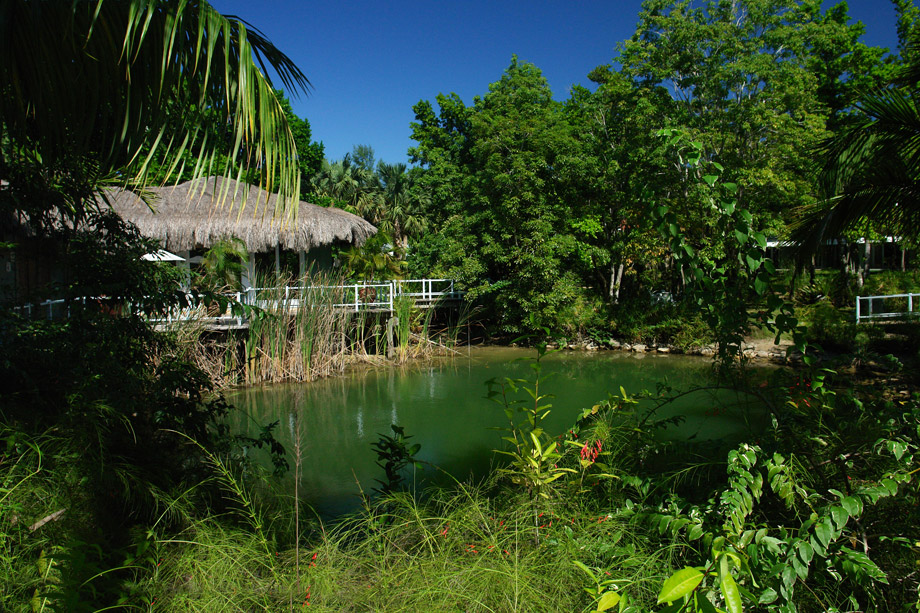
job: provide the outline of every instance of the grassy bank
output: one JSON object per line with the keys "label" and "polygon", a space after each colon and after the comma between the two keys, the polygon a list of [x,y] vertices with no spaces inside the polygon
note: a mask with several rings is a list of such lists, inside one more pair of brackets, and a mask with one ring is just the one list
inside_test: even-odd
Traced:
{"label": "grassy bank", "polygon": [[[771,426],[725,453],[712,441],[660,442],[654,434],[664,424],[624,390],[589,408],[565,433],[545,432],[541,424],[549,400],[539,395],[540,363],[531,381],[496,381],[493,385],[509,418],[501,461],[485,483],[461,483],[411,494],[390,479],[385,496],[370,492],[361,511],[324,524],[290,492],[275,491],[275,479],[233,452],[206,452],[207,476],[182,488],[160,492],[154,504],[146,503],[147,526],[105,537],[98,515],[99,493],[75,485],[85,470],[78,452],[53,433],[33,440],[8,432],[0,524],[5,527],[3,563],[5,610],[95,610],[102,606],[154,611],[300,610],[357,611],[597,611],[689,611],[732,610],[733,585],[745,611],[904,611],[917,609],[917,489],[920,395],[889,397],[886,379],[862,387],[817,367],[771,371],[770,380],[736,378],[731,386],[759,399],[773,417]],[[380,459],[411,464],[413,448],[396,446]],[[664,407],[684,391],[662,391],[649,401]],[[287,454],[293,471],[312,458],[300,457],[296,447]],[[187,441],[186,452],[204,449]]]}

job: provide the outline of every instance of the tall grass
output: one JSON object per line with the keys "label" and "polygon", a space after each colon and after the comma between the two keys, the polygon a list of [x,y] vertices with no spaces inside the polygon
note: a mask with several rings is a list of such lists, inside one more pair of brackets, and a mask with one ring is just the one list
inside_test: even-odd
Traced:
{"label": "tall grass", "polygon": [[314,524],[313,536],[301,546],[274,551],[267,562],[262,543],[251,531],[231,529],[212,521],[197,523],[182,538],[162,541],[162,566],[155,587],[166,610],[214,611],[252,607],[273,609],[291,605],[322,611],[571,611],[594,610],[594,601],[585,591],[591,581],[572,561],[579,560],[630,591],[634,603],[651,607],[657,587],[669,569],[666,550],[653,550],[631,528],[612,519],[600,522],[597,511],[561,503],[545,510],[544,541],[533,543],[530,511],[512,497],[488,497],[483,487],[459,484],[452,489],[436,491],[424,504],[407,494],[395,494],[370,504],[366,510],[327,528]]}
{"label": "tall grass", "polygon": [[[433,335],[431,323],[436,309],[420,310],[410,298],[394,297],[392,311],[362,311],[355,313],[353,308],[338,306],[354,304],[356,298],[354,286],[345,285],[341,276],[325,272],[312,272],[302,277],[263,275],[256,279],[257,290],[245,296],[255,307],[249,315],[247,329],[211,332],[202,318],[173,323],[172,329],[185,358],[202,368],[217,386],[287,382],[306,382],[340,373],[350,365],[360,363],[379,364],[391,359],[397,363],[449,353],[456,344],[463,318]],[[384,299],[376,296],[361,296],[360,291],[357,299],[371,301]]]}

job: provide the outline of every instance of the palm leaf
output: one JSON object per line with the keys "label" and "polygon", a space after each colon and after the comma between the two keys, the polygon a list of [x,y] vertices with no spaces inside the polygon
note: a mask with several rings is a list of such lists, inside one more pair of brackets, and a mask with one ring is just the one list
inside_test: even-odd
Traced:
{"label": "palm leaf", "polygon": [[822,164],[819,177],[819,186],[825,197],[821,202],[799,211],[799,218],[793,229],[793,239],[800,243],[802,253],[813,254],[824,238],[837,236],[868,219],[890,232],[912,238],[920,237],[920,112],[914,92],[903,88],[890,88],[865,97],[859,105],[860,120],[825,142],[818,153]]}
{"label": "palm leaf", "polygon": [[[232,163],[222,165],[226,176],[256,174],[264,187],[278,186],[288,206],[299,201],[299,180],[294,141],[267,72],[270,66],[288,89],[306,90],[310,84],[301,71],[257,30],[237,19],[224,17],[204,1],[129,0],[77,0],[73,2],[34,2],[27,0],[9,0],[0,4],[0,121],[12,143],[34,150],[46,169],[68,169],[91,161],[102,175],[118,173],[126,185],[147,184],[154,160],[167,170],[161,181],[177,178],[186,168],[190,151],[195,175],[205,176],[225,155]],[[212,121],[202,121],[204,111],[210,114]]]}

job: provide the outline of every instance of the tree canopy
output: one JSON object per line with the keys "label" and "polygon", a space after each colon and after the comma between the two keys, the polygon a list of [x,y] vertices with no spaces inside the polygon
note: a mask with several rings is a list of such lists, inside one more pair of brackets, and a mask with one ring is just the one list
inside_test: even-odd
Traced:
{"label": "tree canopy", "polygon": [[865,91],[887,82],[897,67],[884,50],[861,43],[863,24],[851,23],[845,3],[823,10],[819,0],[744,0],[734,1],[646,0],[634,36],[620,44],[613,62],[590,71],[595,88],[573,87],[566,102],[556,101],[537,67],[514,58],[505,73],[468,107],[455,93],[416,103],[412,133],[417,145],[409,150],[418,189],[425,191],[429,230],[408,254],[414,272],[453,276],[468,286],[471,295],[490,304],[498,326],[507,331],[522,331],[533,313],[536,325],[584,329],[605,318],[603,310],[648,299],[651,291],[681,292],[687,280],[649,220],[649,202],[668,205],[691,246],[719,259],[730,249],[711,203],[701,165],[669,154],[668,143],[655,135],[663,127],[677,127],[700,148],[692,149],[720,170],[722,180],[737,187],[736,199],[753,217],[755,226],[775,237],[788,238],[792,212],[822,199],[814,153],[829,136],[862,126],[858,101]]}

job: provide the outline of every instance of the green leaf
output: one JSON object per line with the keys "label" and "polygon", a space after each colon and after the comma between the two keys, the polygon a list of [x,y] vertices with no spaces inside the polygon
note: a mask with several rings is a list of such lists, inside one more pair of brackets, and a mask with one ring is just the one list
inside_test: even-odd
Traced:
{"label": "green leaf", "polygon": [[863,508],[862,502],[857,498],[851,496],[847,496],[841,502],[842,506],[846,509],[847,513],[852,517],[861,515]]}
{"label": "green leaf", "polygon": [[[729,193],[734,194],[736,193],[738,188],[737,184],[733,183],[724,183],[723,186]],[[732,208],[734,208],[734,203],[732,203]],[[731,214],[731,211],[729,211],[729,214]]]}
{"label": "green leaf", "polygon": [[718,176],[716,175],[706,175],[702,177],[705,182],[711,187],[715,184],[714,183],[718,180]]}
{"label": "green leaf", "polygon": [[743,613],[743,607],[740,593],[737,585],[730,573],[726,573],[721,577],[720,588],[727,609],[729,613]]}
{"label": "green leaf", "polygon": [[606,611],[616,605],[617,605],[620,600],[620,595],[613,591],[608,591],[602,596],[598,602],[596,611],[601,612]]}
{"label": "green leaf", "polygon": [[685,567],[675,573],[665,581],[658,596],[657,603],[660,604],[677,600],[692,592],[703,580],[704,576],[698,569],[690,567]]}
{"label": "green leaf", "polygon": [[698,539],[702,536],[703,532],[703,527],[699,524],[695,524],[690,530],[688,535],[688,539],[692,541]]}
{"label": "green leaf", "polygon": [[833,537],[833,529],[829,518],[825,518],[815,526],[815,534],[818,539],[825,548],[828,546]]}
{"label": "green leaf", "polygon": [[800,541],[796,546],[796,550],[798,554],[802,561],[806,566],[810,564],[814,554],[814,551],[810,544],[804,541]]}
{"label": "green leaf", "polygon": [[837,506],[832,506],[830,509],[831,516],[838,531],[843,529],[847,522],[849,517],[849,515],[843,507]]}
{"label": "green leaf", "polygon": [[595,579],[595,574],[591,569],[581,562],[577,560],[573,560],[573,564],[590,576],[593,579]]}
{"label": "green leaf", "polygon": [[778,598],[778,594],[775,590],[771,588],[767,588],[761,592],[758,600],[758,604],[769,604],[774,602]]}
{"label": "green leaf", "polygon": [[697,612],[700,613],[719,613],[719,609],[717,609],[703,594],[698,594],[698,597],[696,598]]}

